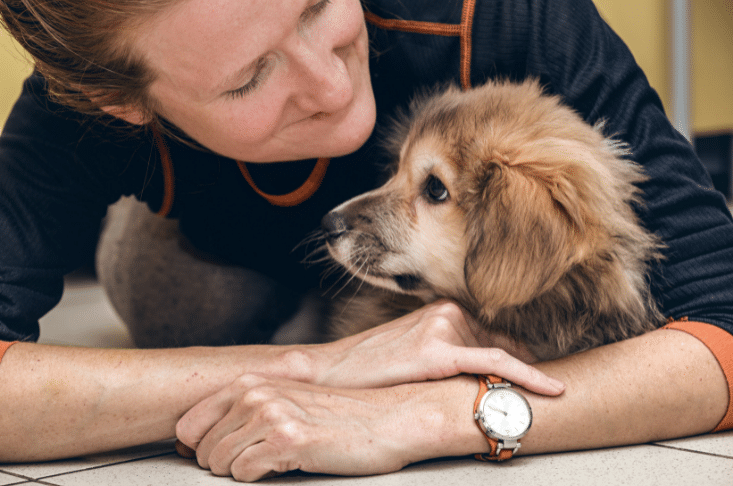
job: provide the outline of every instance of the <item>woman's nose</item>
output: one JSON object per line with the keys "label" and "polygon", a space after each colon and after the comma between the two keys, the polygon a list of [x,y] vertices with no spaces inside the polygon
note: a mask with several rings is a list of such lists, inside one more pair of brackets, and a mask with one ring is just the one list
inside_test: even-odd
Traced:
{"label": "woman's nose", "polygon": [[338,111],[348,106],[353,97],[352,79],[347,66],[347,57],[349,53],[349,47],[328,48],[323,46],[307,44],[303,43],[299,52],[297,62],[298,68],[294,74],[300,78],[298,84],[300,88],[296,96],[296,101],[302,109],[308,111],[329,113]]}

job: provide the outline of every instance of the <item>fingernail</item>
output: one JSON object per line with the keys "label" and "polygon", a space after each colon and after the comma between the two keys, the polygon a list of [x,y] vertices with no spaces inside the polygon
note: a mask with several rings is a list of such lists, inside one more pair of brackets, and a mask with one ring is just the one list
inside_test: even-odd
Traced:
{"label": "fingernail", "polygon": [[550,384],[560,392],[564,391],[566,387],[565,383],[561,381],[551,377],[548,377]]}
{"label": "fingernail", "polygon": [[196,458],[196,454],[195,450],[189,447],[183,443],[178,439],[175,443],[175,449],[180,456],[187,459],[192,459]]}

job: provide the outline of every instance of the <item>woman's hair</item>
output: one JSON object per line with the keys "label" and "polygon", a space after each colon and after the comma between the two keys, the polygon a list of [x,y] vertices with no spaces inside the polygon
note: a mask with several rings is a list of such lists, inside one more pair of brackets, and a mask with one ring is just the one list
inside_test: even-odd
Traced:
{"label": "woman's hair", "polygon": [[131,107],[141,112],[148,120],[157,121],[155,102],[149,95],[149,87],[155,76],[141,55],[133,51],[131,42],[137,28],[177,0],[0,0],[0,15],[6,28],[34,58],[37,69],[48,82],[49,92],[61,103],[83,113],[100,115],[102,106]]}

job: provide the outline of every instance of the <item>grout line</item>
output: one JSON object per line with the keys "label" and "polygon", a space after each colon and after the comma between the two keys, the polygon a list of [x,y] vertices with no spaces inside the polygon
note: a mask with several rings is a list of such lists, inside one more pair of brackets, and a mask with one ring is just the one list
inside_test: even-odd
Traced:
{"label": "grout line", "polygon": [[[34,478],[15,473],[1,469],[0,468],[0,473],[14,477],[23,480],[28,481],[32,481],[35,479]],[[11,483],[14,484],[19,484],[17,483]],[[11,485],[6,485],[9,486]]]}
{"label": "grout line", "polygon": [[732,456],[714,453],[684,448],[678,447],[657,443],[653,443],[653,445],[664,448],[687,452],[721,458],[729,459],[733,460]]}
{"label": "grout line", "polygon": [[149,456],[141,457],[122,461],[104,464],[62,473],[59,473],[35,479],[35,481],[40,482],[43,484],[52,484],[50,483],[42,483],[41,480],[74,474],[87,471],[129,463],[176,454],[175,450],[170,452],[161,453]]}
{"label": "grout line", "polygon": [[98,466],[93,466],[82,469],[78,469],[61,473],[53,474],[49,476],[44,476],[34,480],[39,482],[44,479],[55,478],[62,476],[68,476],[68,475],[86,471],[92,471],[95,469],[101,469],[105,467],[118,466],[121,464],[126,464],[131,462],[142,461],[149,459],[154,459],[158,457],[168,456],[177,453],[174,451],[159,453],[151,456],[139,457],[132,459],[127,459],[126,461],[112,462],[105,464],[101,464]]}

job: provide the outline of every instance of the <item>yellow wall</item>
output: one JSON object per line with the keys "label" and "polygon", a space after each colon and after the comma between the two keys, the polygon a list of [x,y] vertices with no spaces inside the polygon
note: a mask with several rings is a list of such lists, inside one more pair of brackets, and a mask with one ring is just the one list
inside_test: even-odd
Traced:
{"label": "yellow wall", "polygon": [[0,129],[1,129],[13,104],[19,95],[21,90],[22,81],[32,72],[32,65],[28,55],[25,52],[4,29],[0,27]]}
{"label": "yellow wall", "polygon": [[[691,69],[690,78],[691,128],[694,133],[729,130],[733,130],[733,0],[690,0],[691,10]],[[670,71],[671,67],[669,45],[669,0],[594,0],[600,12],[611,26],[624,40],[647,75],[652,86],[659,92],[666,109],[670,110]]]}
{"label": "yellow wall", "polygon": [[691,0],[694,4],[692,19],[693,42],[692,47],[692,80],[691,107],[692,125],[695,131],[702,132],[733,130],[733,0]]}
{"label": "yellow wall", "polygon": [[670,87],[668,79],[669,63],[666,51],[669,40],[667,34],[667,13],[666,0],[594,0],[597,7],[603,17],[630,48],[637,62],[645,72],[651,85],[655,88],[661,97],[666,110],[670,109]]}

